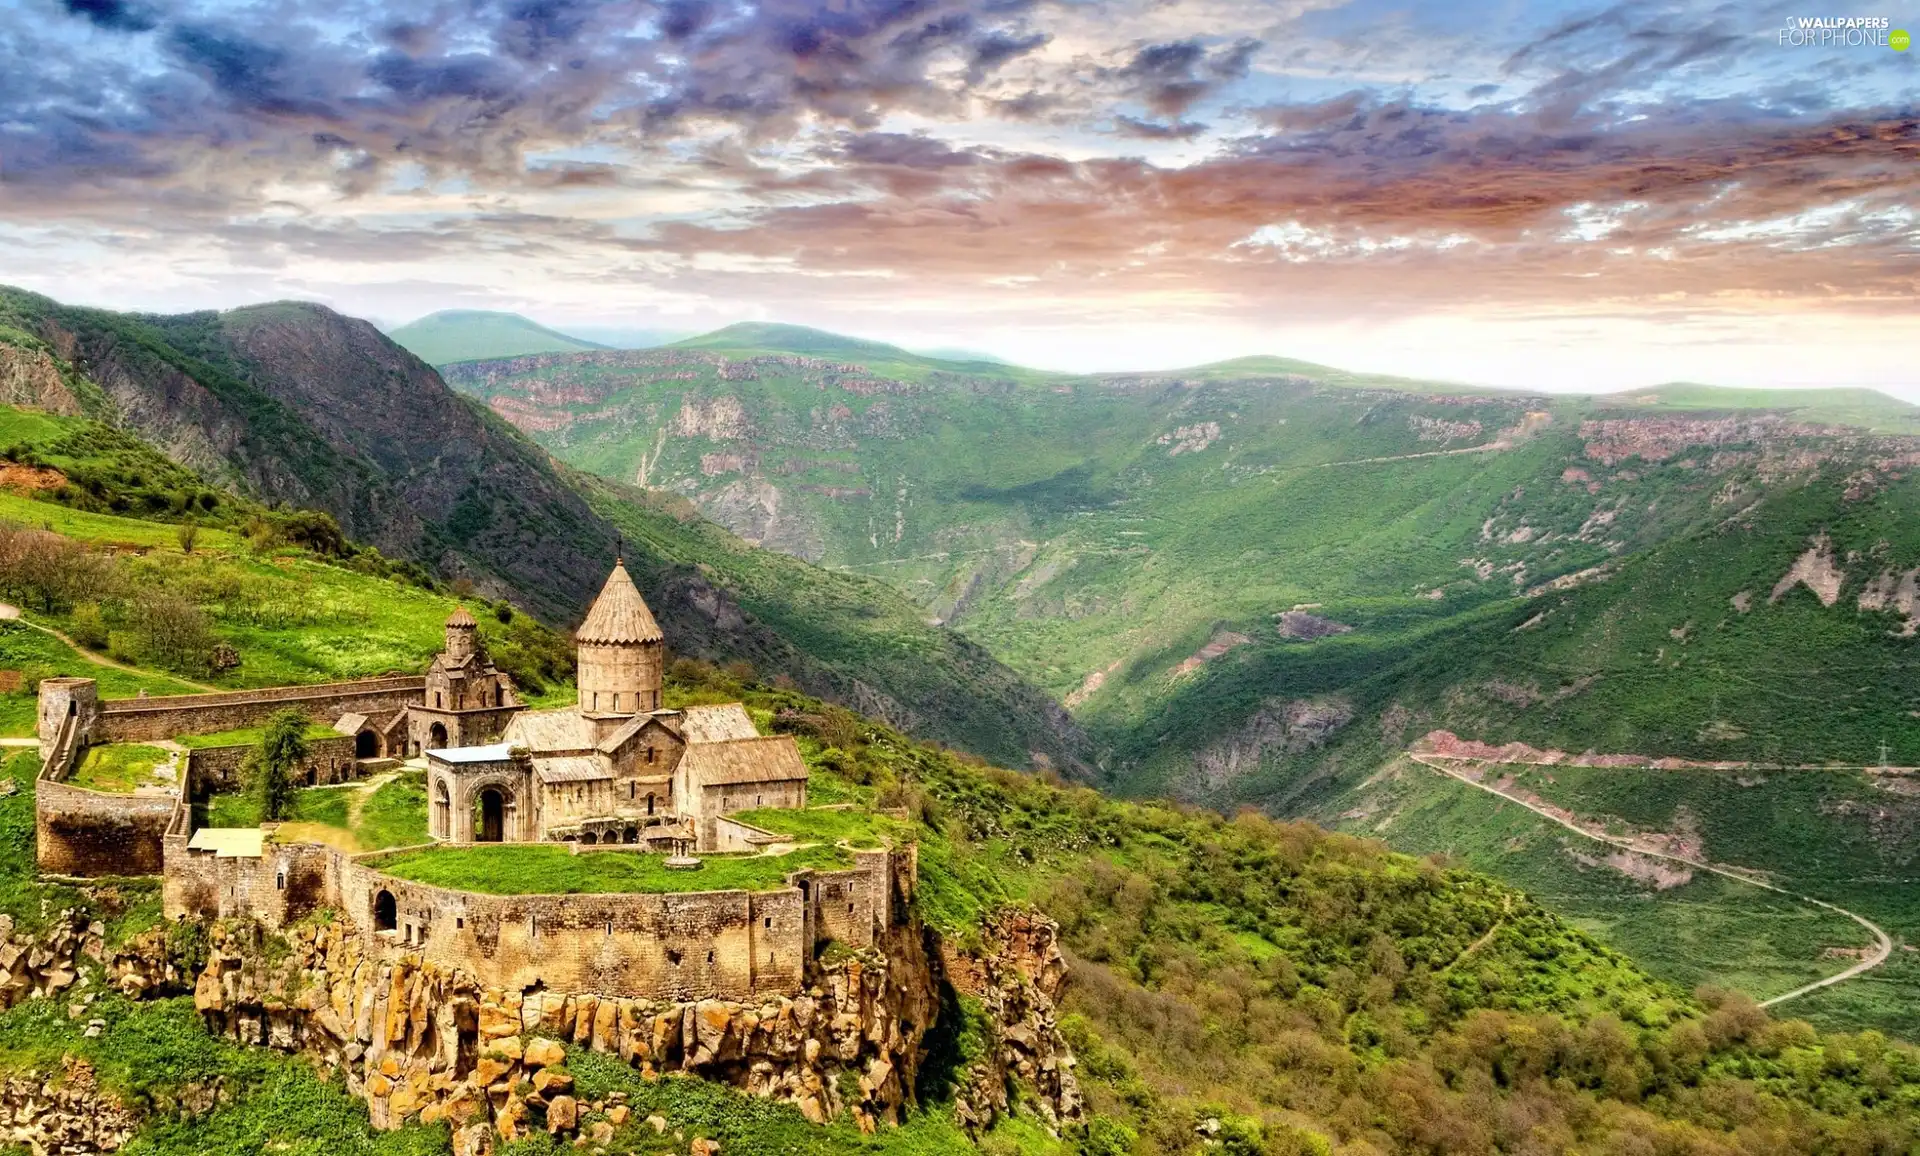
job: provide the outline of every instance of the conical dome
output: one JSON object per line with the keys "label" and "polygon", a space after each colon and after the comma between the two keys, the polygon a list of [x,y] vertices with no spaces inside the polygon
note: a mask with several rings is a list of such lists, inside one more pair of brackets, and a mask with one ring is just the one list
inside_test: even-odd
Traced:
{"label": "conical dome", "polygon": [[451,627],[476,627],[477,623],[465,606],[461,605],[457,607],[447,619],[445,625]]}
{"label": "conical dome", "polygon": [[585,644],[630,644],[660,642],[664,636],[649,609],[621,562],[617,563],[575,636],[577,642]]}

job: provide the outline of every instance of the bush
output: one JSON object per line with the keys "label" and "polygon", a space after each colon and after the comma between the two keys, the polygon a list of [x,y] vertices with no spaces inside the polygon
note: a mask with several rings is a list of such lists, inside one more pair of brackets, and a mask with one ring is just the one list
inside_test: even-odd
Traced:
{"label": "bush", "polygon": [[77,605],[72,615],[71,632],[74,639],[81,646],[94,650],[105,650],[110,642],[109,629],[98,603],[88,602]]}

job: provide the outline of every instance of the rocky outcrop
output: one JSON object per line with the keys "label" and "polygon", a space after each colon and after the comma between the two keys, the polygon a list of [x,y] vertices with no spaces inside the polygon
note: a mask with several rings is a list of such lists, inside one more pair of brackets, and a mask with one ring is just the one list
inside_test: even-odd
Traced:
{"label": "rocky outcrop", "polygon": [[110,982],[132,995],[179,989],[179,978],[170,965],[163,931],[146,933],[111,951],[105,941],[105,924],[88,920],[74,911],[61,912],[47,927],[33,934],[17,929],[13,917],[0,914],[0,1009],[10,1008],[25,1000],[54,998],[84,984],[83,965],[87,960],[99,964]]}
{"label": "rocky outcrop", "polygon": [[921,1061],[925,1031],[938,1017],[937,977],[920,932],[902,928],[877,949],[823,965],[805,992],[751,1003],[712,999],[693,1002],[600,998],[591,994],[483,989],[465,972],[407,956],[393,961],[366,955],[349,925],[336,923],[294,927],[282,952],[254,925],[216,929],[208,963],[198,978],[193,998],[211,1030],[240,1042],[310,1053],[344,1074],[349,1088],[366,1098],[376,1127],[447,1120],[456,1130],[456,1151],[488,1152],[496,1135],[511,1140],[534,1128],[567,1134],[605,1120],[617,1103],[578,1101],[564,1063],[569,1050],[616,1054],[649,1079],[680,1072],[734,1085],[753,1095],[789,1101],[815,1122],[845,1113],[865,1128],[900,1117]]}
{"label": "rocky outcrop", "polygon": [[1009,1110],[1009,1089],[1016,1080],[1029,1091],[1037,1108],[1056,1127],[1081,1120],[1083,1109],[1072,1052],[1058,1030],[1055,1008],[1069,969],[1059,946],[1057,923],[1035,912],[1012,908],[986,917],[982,926],[983,946],[976,952],[943,952],[949,979],[960,993],[980,1000],[989,1040],[985,1055],[964,1071],[954,1107],[959,1124],[971,1131],[985,1130]]}
{"label": "rocky outcrop", "polygon": [[1354,717],[1354,706],[1342,697],[1330,696],[1312,699],[1268,700],[1241,728],[1200,752],[1194,763],[1199,773],[1198,793],[1217,791],[1259,768],[1266,756],[1295,754],[1319,748]]}
{"label": "rocky outcrop", "polygon": [[25,347],[0,341],[0,404],[31,407],[65,415],[79,415],[82,411],[80,401],[69,387],[54,358],[47,350]]}
{"label": "rocky outcrop", "polygon": [[37,1156],[113,1152],[126,1144],[140,1121],[118,1098],[99,1089],[92,1066],[69,1058],[58,1077],[47,1081],[36,1074],[0,1080],[0,1143],[14,1150],[23,1148]]}

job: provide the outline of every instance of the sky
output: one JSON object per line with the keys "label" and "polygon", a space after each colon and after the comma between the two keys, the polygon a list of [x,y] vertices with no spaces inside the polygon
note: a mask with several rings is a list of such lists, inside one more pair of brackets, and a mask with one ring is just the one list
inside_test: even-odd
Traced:
{"label": "sky", "polygon": [[[1051,369],[1160,369],[1264,352],[1365,370],[1537,389],[1621,389],[1680,379],[1739,385],[1872,385],[1920,402],[1920,49],[1895,51],[1893,29],[1920,28],[1920,7],[1847,10],[1793,4],[1363,0],[449,0],[401,5],[348,0],[175,3],[164,0],[0,0],[0,280],[83,305],[172,312],[301,297],[392,325],[443,308],[511,309],[549,325],[704,330],[740,320],[790,321],[917,346],[964,347]],[[1859,16],[1878,26],[1809,36],[1799,20]]]}

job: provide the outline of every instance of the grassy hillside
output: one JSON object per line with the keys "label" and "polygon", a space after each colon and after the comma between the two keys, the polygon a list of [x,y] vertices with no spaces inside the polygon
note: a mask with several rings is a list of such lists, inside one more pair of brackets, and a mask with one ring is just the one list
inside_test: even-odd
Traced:
{"label": "grassy hillside", "polygon": [[[1074,1047],[1092,1122],[1052,1137],[1028,1107],[974,1137],[953,1124],[951,1075],[970,1053],[969,1008],[950,1002],[908,1124],[863,1137],[849,1122],[808,1126],[795,1110],[675,1076],[652,1081],[607,1056],[570,1063],[587,1099],[621,1090],[636,1110],[606,1150],[655,1154],[668,1149],[641,1120],[657,1111],[681,1137],[708,1136],[734,1154],[868,1152],[883,1156],[949,1153],[1188,1153],[1203,1126],[1229,1151],[1333,1154],[1522,1152],[1548,1135],[1565,1151],[1625,1151],[1650,1142],[1671,1153],[1784,1152],[1905,1152],[1920,1114],[1920,1054],[1872,1033],[1822,1036],[1804,1023],[1771,1017],[1717,987],[1694,994],[1654,978],[1518,891],[1437,859],[1417,860],[1305,825],[1108,800],[1089,791],[972,765],[794,692],[741,684],[727,673],[682,662],[670,688],[673,702],[739,697],[798,736],[821,795],[905,808],[920,851],[919,907],[936,931],[965,943],[984,915],[1010,903],[1033,904],[1060,921],[1073,970],[1059,1022]],[[0,1016],[0,1066],[10,1073],[56,1072],[64,1055],[92,1061],[103,1087],[157,1110],[134,1146],[143,1153],[447,1152],[444,1125],[372,1134],[362,1108],[303,1064],[206,1038],[185,998],[138,1003],[109,994],[76,1019],[57,1001],[27,1001]],[[29,839],[0,840],[0,905],[20,912],[77,901],[103,917],[116,940],[138,932],[159,914],[138,889],[112,882],[85,893],[31,882]],[[0,831],[31,831],[32,755],[5,764],[19,792],[0,799]],[[219,1097],[192,1093],[217,1078]]]}
{"label": "grassy hillside", "polygon": [[[605,576],[621,535],[622,498],[588,500],[542,449],[494,414],[448,390],[433,370],[365,324],[301,302],[172,317],[133,316],[65,306],[34,294],[0,290],[0,319],[25,341],[71,351],[48,372],[88,384],[101,396],[94,415],[118,430],[88,425],[87,465],[60,456],[55,419],[19,447],[72,484],[34,492],[72,506],[171,520],[238,525],[319,509],[337,522],[326,550],[345,555],[353,541],[371,543],[395,566],[529,609],[558,628],[576,622]],[[647,592],[681,652],[717,660],[745,659],[766,672],[1008,762],[1082,763],[1085,741],[1056,708],[980,649],[933,625],[884,585],[850,583],[805,566],[785,567],[776,588],[760,584],[752,614],[730,601],[730,588],[754,586],[759,564],[723,533],[709,533],[694,518],[657,519],[647,540],[664,544],[658,555],[628,561],[661,580]],[[127,470],[107,460],[125,444],[136,447],[145,462]],[[854,663],[877,648],[899,657],[892,665]],[[22,490],[30,480],[19,473],[0,482]],[[166,504],[179,501],[206,507],[191,513]]]}
{"label": "grassy hillside", "polygon": [[[1712,880],[1665,892],[1577,862],[1549,831],[1509,852],[1438,782],[1390,805],[1366,782],[1417,737],[1439,727],[1489,742],[1758,763],[1870,762],[1920,763],[1916,703],[1920,552],[1911,407],[1868,391],[1765,392],[1675,386],[1614,397],[1539,396],[1360,375],[1268,357],[1162,374],[1069,376],[990,366],[943,366],[862,343],[756,327],[673,350],[461,367],[450,383],[512,418],[558,456],[594,473],[680,494],[749,540],[890,584],[1065,703],[1102,749],[1101,783],[1121,791],[1334,819],[1353,812],[1425,814],[1423,822],[1352,822],[1412,850],[1458,849],[1479,866],[1555,895],[1609,943],[1682,942],[1647,957],[1675,980],[1736,973],[1775,993],[1822,968],[1825,949],[1853,944],[1857,928],[1798,911],[1778,938],[1756,929],[1779,905]],[[1912,1000],[1835,994],[1834,1021],[1913,1030]],[[1773,856],[1750,864],[1786,872],[1798,845],[1782,831]]]}
{"label": "grassy hillside", "polygon": [[534,353],[571,352],[606,348],[602,345],[556,331],[517,314],[491,311],[451,310],[437,312],[390,330],[386,336],[429,364],[439,365],[462,360],[511,357]]}

